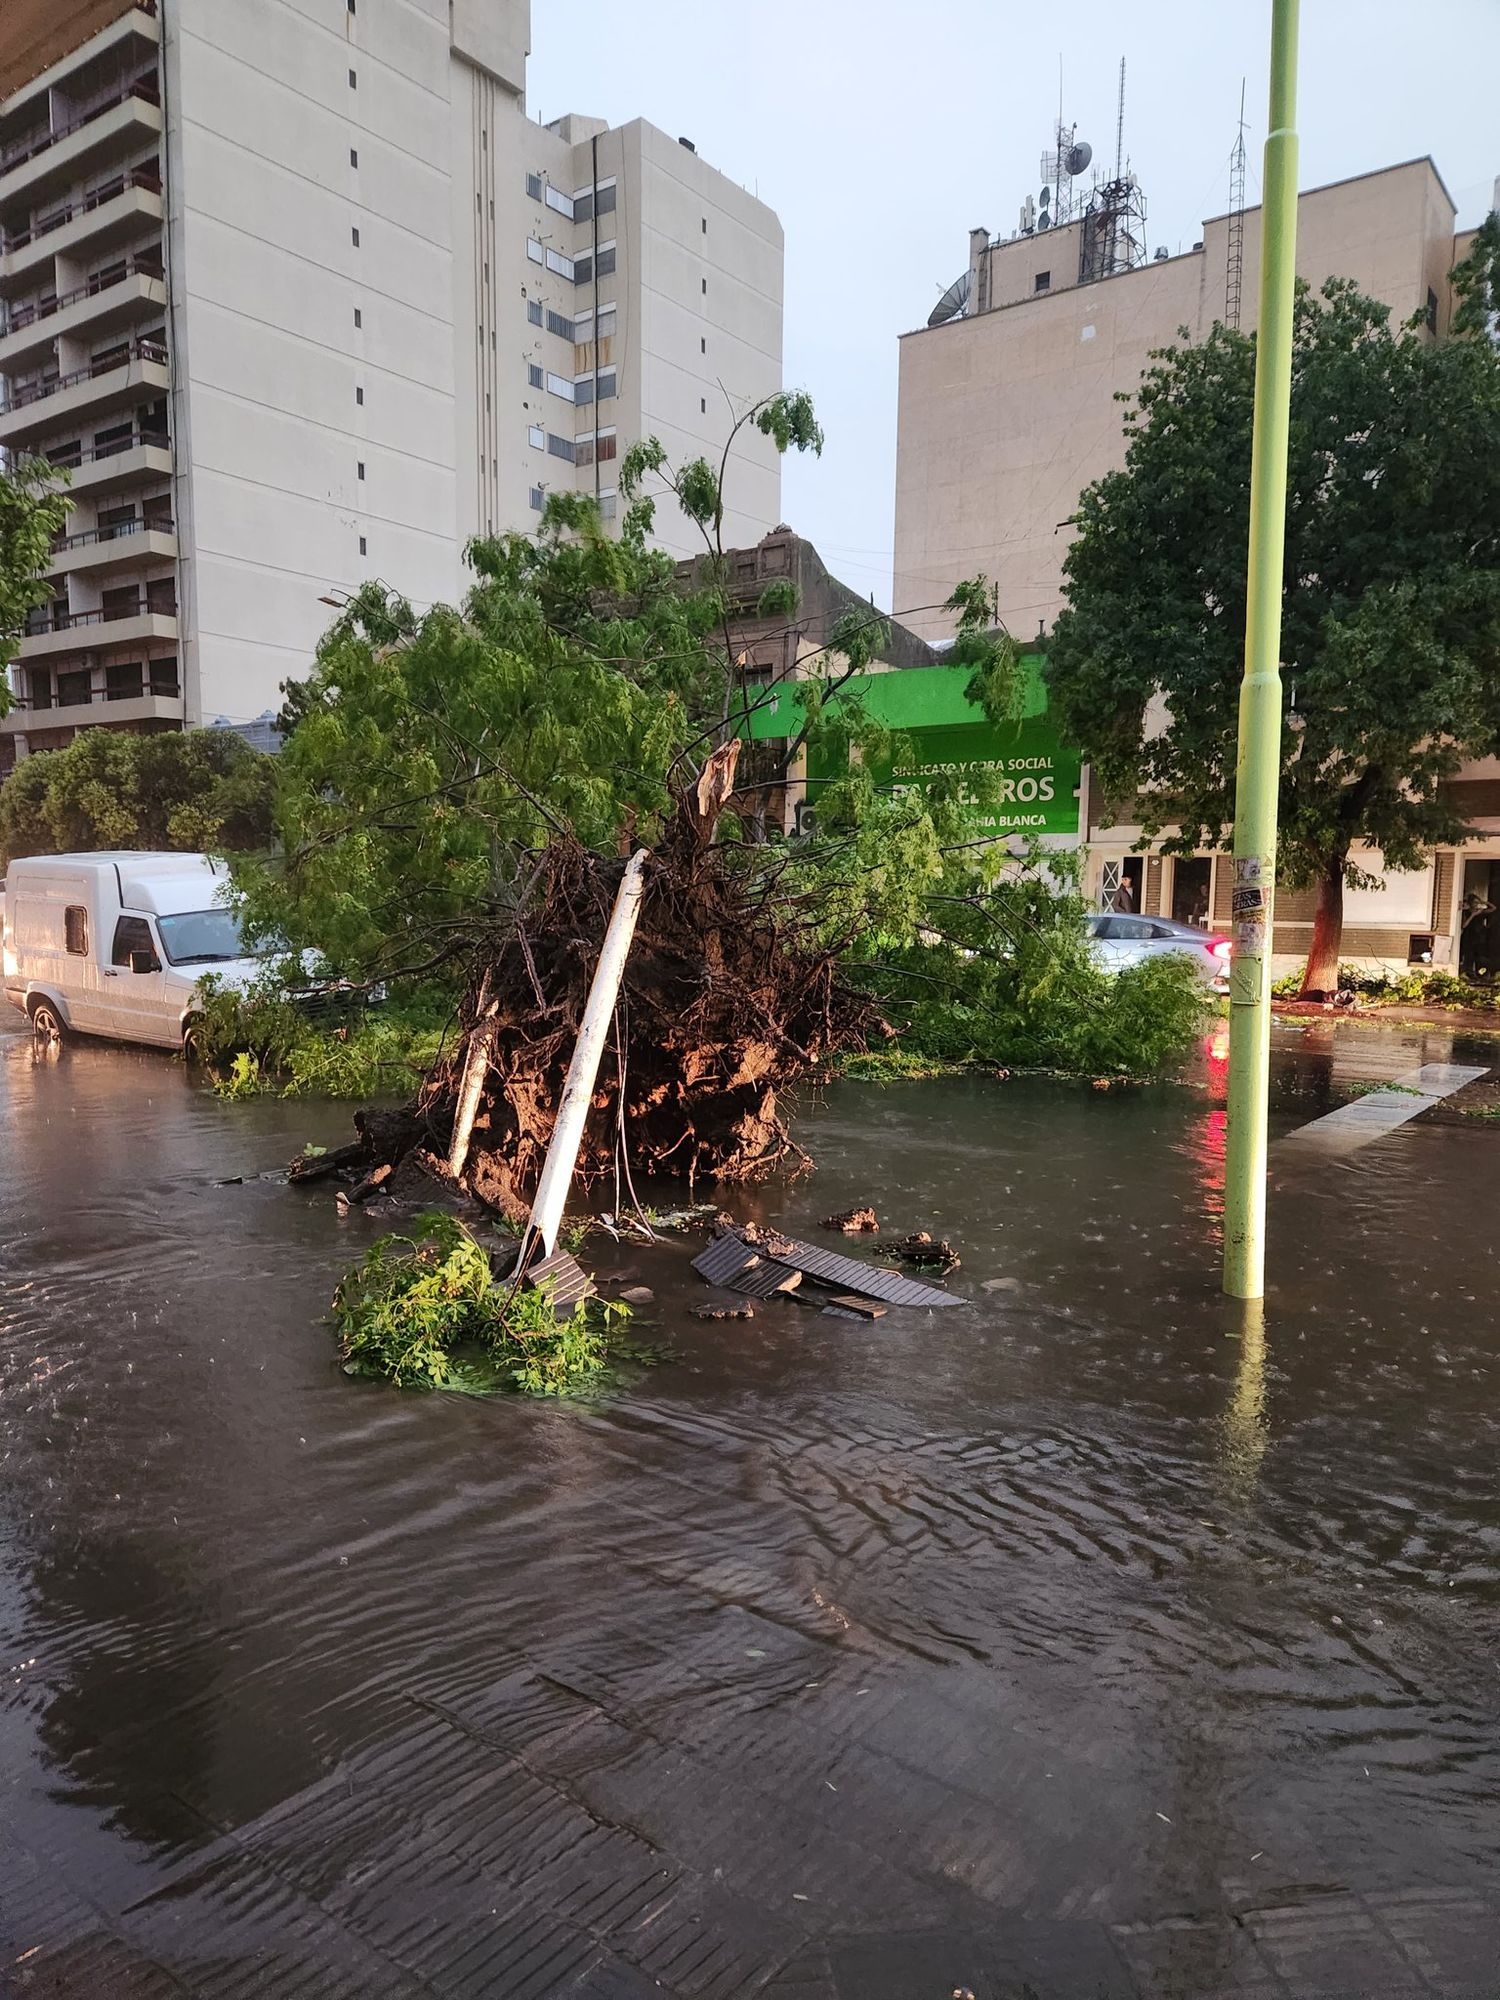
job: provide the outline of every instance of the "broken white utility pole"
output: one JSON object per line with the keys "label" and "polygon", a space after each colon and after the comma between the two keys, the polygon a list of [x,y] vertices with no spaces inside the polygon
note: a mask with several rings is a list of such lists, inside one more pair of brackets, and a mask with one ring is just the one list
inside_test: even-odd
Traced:
{"label": "broken white utility pole", "polygon": [[645,884],[644,871],[648,850],[640,849],[628,861],[616,897],[564,1086],[556,1119],[533,1204],[528,1234],[540,1237],[545,1257],[553,1254],[606,1039],[635,930]]}

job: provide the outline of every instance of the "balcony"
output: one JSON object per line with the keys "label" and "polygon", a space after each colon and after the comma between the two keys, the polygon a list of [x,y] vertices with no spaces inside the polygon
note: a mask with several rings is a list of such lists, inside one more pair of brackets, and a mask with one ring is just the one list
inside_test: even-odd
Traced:
{"label": "balcony", "polygon": [[147,481],[158,481],[171,475],[173,464],[170,441],[166,434],[149,430],[133,429],[127,437],[91,448],[81,448],[52,457],[51,463],[70,472],[68,491],[75,495],[103,495],[126,491]]}
{"label": "balcony", "polygon": [[51,130],[35,130],[0,150],[0,213],[21,205],[34,206],[51,192],[64,189],[102,163],[160,139],[163,126],[154,64],[149,72],[112,86],[78,108],[68,120]]}
{"label": "balcony", "polygon": [[177,613],[149,610],[143,598],[137,598],[135,610],[125,611],[99,609],[64,613],[48,612],[32,614],[17,645],[16,660],[23,664],[64,655],[86,654],[104,649],[154,642],[175,643],[178,635]]}
{"label": "balcony", "polygon": [[8,401],[0,403],[0,446],[25,450],[48,433],[86,417],[93,418],[129,405],[166,396],[170,383],[166,348],[161,343],[137,338],[91,363],[89,367],[13,390]]}
{"label": "balcony", "polygon": [[134,567],[144,563],[175,560],[178,551],[174,523],[161,519],[140,519],[62,536],[55,541],[46,574],[56,577],[82,572],[94,575]]}
{"label": "balcony", "polygon": [[160,224],[163,214],[160,177],[154,169],[140,168],[122,172],[75,202],[64,203],[28,227],[9,234],[0,231],[0,294],[49,274],[55,255],[96,255],[140,235],[143,225]]}
{"label": "balcony", "polygon": [[[81,42],[66,15],[78,9],[53,8],[53,34],[36,36],[30,44],[33,59],[40,59],[46,64],[0,103],[0,122],[18,124],[24,106],[34,105],[33,125],[43,125],[50,91],[58,90],[92,96],[91,84],[101,87],[111,80],[104,72],[136,71],[160,44],[157,0],[133,0],[133,5]],[[48,63],[49,39],[56,49]]]}
{"label": "balcony", "polygon": [[160,320],[165,309],[166,290],[159,257],[138,255],[93,275],[86,284],[62,296],[41,298],[0,315],[0,373],[13,375],[33,367],[50,353],[54,339],[86,333],[92,336],[118,331],[142,320]]}
{"label": "balcony", "polygon": [[180,726],[185,718],[182,694],[146,693],[143,688],[141,695],[111,698],[105,691],[94,692],[88,701],[39,707],[15,705],[0,721],[0,736],[34,735],[43,732],[75,732],[83,728],[133,725],[156,721]]}

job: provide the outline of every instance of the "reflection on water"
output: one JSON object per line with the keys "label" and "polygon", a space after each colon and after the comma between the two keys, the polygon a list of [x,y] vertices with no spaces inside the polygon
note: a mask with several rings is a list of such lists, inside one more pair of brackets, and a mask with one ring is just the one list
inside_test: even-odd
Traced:
{"label": "reflection on water", "polygon": [[[696,1321],[688,1244],[596,1251],[600,1273],[650,1285],[677,1359],[612,1401],[579,1409],[402,1395],[342,1378],[320,1314],[373,1225],[255,1177],[345,1126],[339,1108],[217,1104],[159,1057],[83,1047],[38,1065],[24,1040],[0,1038],[0,1729],[8,1765],[8,1836],[117,1909],[232,1828],[271,1871],[263,1909],[284,1930],[291,1897],[392,1884],[488,1821],[455,1808],[480,1753],[520,1756],[507,1792],[551,1781],[596,1826],[633,1828],[658,1872],[677,1862],[728,1885],[769,1935],[798,1894],[799,1923],[859,1933],[1006,1912],[1138,1918],[1207,1907],[1255,1882],[1376,1888],[1483,1881],[1500,1857],[1495,1659],[1500,1652],[1500,1503],[1494,1479],[1496,1134],[1414,1124],[1346,1163],[1273,1165],[1269,1298],[1249,1313],[1219,1297],[1223,1049],[1214,1035],[1193,1088],[1095,1092],[1022,1079],[834,1089],[803,1108],[816,1176],[735,1196],[739,1210],[815,1236],[821,1214],[869,1200],[891,1230],[926,1227],[959,1243],[967,1311],[855,1324],[776,1304],[731,1327]],[[1287,1130],[1358,1083],[1448,1056],[1448,1037],[1316,1031],[1278,1039],[1274,1130]],[[443,1879],[447,1909],[493,1908],[489,1854]],[[296,1847],[287,1804],[329,1782],[339,1813]]]}

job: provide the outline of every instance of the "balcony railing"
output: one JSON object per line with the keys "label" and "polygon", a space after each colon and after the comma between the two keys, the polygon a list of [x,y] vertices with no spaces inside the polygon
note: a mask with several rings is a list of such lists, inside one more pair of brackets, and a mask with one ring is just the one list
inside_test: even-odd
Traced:
{"label": "balcony railing", "polygon": [[76,107],[71,117],[59,126],[43,130],[37,129],[0,150],[0,175],[44,152],[122,103],[134,98],[159,106],[159,90],[155,65],[126,83],[113,85]]}
{"label": "balcony railing", "polygon": [[138,447],[153,447],[170,450],[170,438],[167,433],[136,428],[126,435],[87,447],[78,444],[49,451],[44,449],[38,454],[59,469],[74,469],[84,464],[108,459]]}
{"label": "balcony railing", "polygon": [[132,360],[140,360],[166,366],[168,358],[166,346],[154,341],[134,339],[95,359],[88,367],[63,375],[54,375],[13,390],[8,400],[0,402],[0,417],[87,381],[106,375]]}
{"label": "balcony railing", "polygon": [[154,698],[172,700],[181,699],[180,681],[174,673],[170,680],[161,674],[143,673],[140,685],[118,682],[114,688],[59,688],[55,693],[50,689],[39,686],[18,694],[13,702],[16,712],[41,712],[54,708],[66,708],[129,699]]}
{"label": "balcony railing", "polygon": [[161,257],[147,254],[127,257],[91,276],[84,285],[64,294],[52,295],[11,308],[0,324],[0,334],[14,333],[42,319],[53,316],[86,299],[97,297],[134,275],[143,275],[161,281],[165,277]]}
{"label": "balcony railing", "polygon": [[155,532],[170,534],[174,532],[174,524],[171,518],[151,518],[137,517],[130,520],[94,529],[56,537],[51,545],[53,553],[58,554],[75,549],[126,539],[142,533]]}
{"label": "balcony railing", "polygon": [[31,638],[145,616],[175,617],[177,613],[175,601],[152,601],[140,593],[129,605],[115,605],[105,608],[63,612],[52,609],[34,610],[27,617],[22,637]]}
{"label": "balcony railing", "polygon": [[139,187],[158,195],[161,191],[160,173],[154,168],[142,167],[120,173],[87,194],[80,201],[67,203],[43,216],[26,229],[11,233],[0,230],[0,255],[15,251],[65,226],[77,217],[95,211],[130,188]]}

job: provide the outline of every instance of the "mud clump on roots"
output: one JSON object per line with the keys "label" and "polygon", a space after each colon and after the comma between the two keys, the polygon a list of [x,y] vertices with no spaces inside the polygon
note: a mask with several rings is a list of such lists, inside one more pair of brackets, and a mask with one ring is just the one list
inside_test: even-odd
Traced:
{"label": "mud clump on roots", "polygon": [[[775,867],[746,868],[743,851],[710,842],[688,814],[681,814],[648,859],[640,914],[579,1154],[576,1184],[584,1188],[619,1174],[743,1182],[790,1158],[806,1162],[782,1118],[780,1093],[843,1049],[862,1046],[875,1021],[868,1000],[838,979],[834,952],[806,942],[794,903],[777,891]],[[515,925],[478,962],[463,1005],[458,1045],[427,1077],[412,1109],[432,1153],[447,1153],[468,1049],[477,1040],[487,1064],[463,1179],[470,1193],[517,1222],[529,1213],[624,862],[593,855],[568,838],[547,849]]]}

